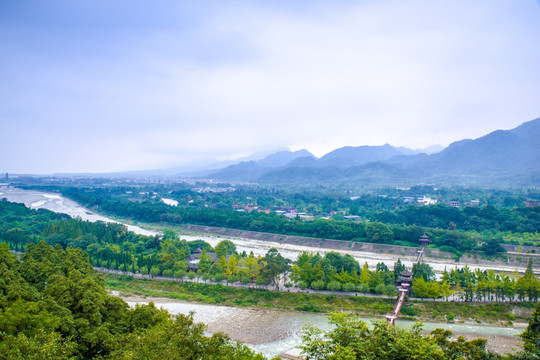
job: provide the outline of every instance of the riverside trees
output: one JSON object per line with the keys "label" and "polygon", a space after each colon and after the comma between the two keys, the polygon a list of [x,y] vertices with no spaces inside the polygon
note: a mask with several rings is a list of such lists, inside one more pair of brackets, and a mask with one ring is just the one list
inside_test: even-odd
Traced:
{"label": "riverside trees", "polygon": [[[65,249],[69,247],[80,248],[88,254],[90,263],[95,266],[129,272],[180,278],[187,274],[189,258],[197,248],[202,251],[198,259],[197,274],[190,270],[190,275],[205,280],[251,283],[263,285],[272,283],[276,285],[279,279],[289,268],[289,263],[273,248],[264,256],[243,253],[238,254],[233,243],[224,239],[212,249],[210,245],[200,240],[189,242],[180,239],[172,229],[166,229],[163,237],[135,235],[120,224],[91,223],[67,218],[49,211],[28,209],[24,205],[0,201],[0,240],[9,244],[12,250],[23,251],[31,244],[42,240],[52,245],[58,245]],[[290,279],[301,288],[309,288],[317,290],[372,292],[378,294],[395,295],[394,281],[404,268],[399,260],[391,271],[381,263],[374,269],[369,269],[365,263],[362,267],[350,256],[328,251],[325,255],[302,253],[292,266]],[[467,268],[445,271],[440,282],[433,282],[433,270],[425,264],[416,265],[413,271],[416,277],[423,276],[424,283],[417,281],[412,290],[420,297],[447,297],[451,291],[464,300],[503,301],[507,300],[534,301],[540,296],[540,285],[532,270],[532,262],[525,275],[497,274],[489,271],[479,272]]]}
{"label": "riverside trees", "polygon": [[[539,244],[540,216],[540,207],[532,208],[523,207],[507,208],[490,205],[460,209],[440,204],[429,206],[415,206],[398,201],[397,197],[392,198],[363,195],[356,200],[346,197],[323,193],[291,194],[255,188],[214,195],[210,193],[202,194],[192,190],[173,191],[166,196],[176,197],[180,204],[177,208],[166,205],[156,196],[141,195],[142,198],[133,199],[133,191],[126,195],[125,188],[69,188],[62,191],[65,195],[90,206],[97,206],[103,211],[113,213],[118,216],[149,222],[165,222],[171,224],[194,224],[282,234],[341,240],[374,242],[378,243],[415,245],[419,236],[426,232],[433,241],[432,245],[454,253],[458,259],[463,252],[482,251],[490,255],[499,254],[503,249],[499,246],[503,239],[530,244]],[[318,218],[311,222],[289,219],[274,212],[239,212],[232,208],[232,202],[249,199],[251,208],[261,203],[296,207],[300,210],[311,208],[329,208],[328,212],[318,214],[332,219]],[[347,221],[344,217],[354,207],[354,212],[370,222]],[[273,202],[267,200],[271,196],[280,198]],[[482,248],[477,245],[482,242],[488,244]]]}
{"label": "riverside trees", "polygon": [[423,334],[421,323],[416,323],[411,329],[405,329],[398,326],[394,326],[382,320],[373,321],[372,327],[352,314],[339,313],[330,315],[330,323],[336,327],[330,331],[324,332],[312,326],[306,328],[302,336],[303,343],[301,349],[308,360],[331,359],[358,359],[367,360],[386,359],[390,360],[413,359],[425,360],[468,359],[503,359],[503,357],[486,351],[486,340],[482,339],[467,341],[461,336],[455,341],[448,340],[453,334],[449,331],[438,329],[427,335]]}

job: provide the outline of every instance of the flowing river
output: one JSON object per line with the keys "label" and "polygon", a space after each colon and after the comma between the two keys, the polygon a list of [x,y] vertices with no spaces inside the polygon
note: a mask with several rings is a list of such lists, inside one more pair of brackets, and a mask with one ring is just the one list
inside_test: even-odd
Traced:
{"label": "flowing river", "polygon": [[[324,330],[329,330],[331,327],[325,315],[319,314],[267,309],[251,309],[212,305],[188,303],[164,298],[144,298],[128,297],[123,299],[133,308],[136,304],[147,304],[151,301],[173,314],[187,314],[194,312],[194,321],[206,324],[208,333],[224,332],[234,340],[242,341],[251,348],[269,357],[277,356],[286,352],[294,353],[300,350],[293,350],[301,344],[301,338],[302,328],[306,325],[311,324]],[[488,339],[488,349],[502,353],[518,350],[520,341],[517,337],[524,329],[520,328],[450,323],[424,323],[423,330],[429,332],[437,328],[449,329],[457,335],[462,335],[469,339],[481,337]],[[413,325],[412,321],[398,320],[397,325],[404,327],[409,327]],[[362,319],[369,323],[370,319]]]}
{"label": "flowing river", "polygon": [[[208,324],[208,332],[213,333],[223,331],[232,338],[246,343],[255,350],[269,356],[274,356],[293,349],[300,344],[301,327],[309,323],[324,329],[329,329],[330,325],[324,315],[318,314],[262,309],[250,309],[198,304],[175,301],[170,299],[127,298],[125,299],[132,307],[137,303],[146,303],[153,301],[173,314],[194,312],[195,321]],[[42,208],[90,221],[118,222],[89,210],[57,193],[11,188],[0,190],[0,199],[5,198],[9,201],[23,203],[28,207],[35,209]],[[488,348],[503,353],[519,345],[519,341],[515,336],[523,331],[523,327],[496,327],[481,325],[434,323],[425,323],[423,328],[427,331],[442,327],[469,338],[488,337]],[[293,260],[303,251],[324,253],[327,249],[275,243],[246,239],[231,239],[240,251],[253,252],[257,255],[263,255],[272,247],[276,247],[282,255]],[[385,262],[390,268],[397,259],[392,255],[352,252],[348,252],[362,263],[367,262],[372,269],[379,262]],[[180,235],[187,240],[203,239],[213,246],[225,238],[214,236],[196,236]],[[126,225],[129,230],[144,235],[154,235],[158,232],[143,229],[137,226]],[[443,271],[445,264],[428,262],[437,271]],[[398,324],[402,326],[411,326],[413,322],[400,320]],[[509,271],[515,270],[498,266],[494,270]],[[411,266],[411,262],[403,261],[407,266]],[[483,269],[488,267],[477,266]]]}
{"label": "flowing river", "polygon": [[[120,223],[111,219],[85,208],[71,199],[65,198],[60,194],[14,188],[0,190],[0,199],[6,197],[8,201],[23,203],[28,207],[35,209],[43,208],[56,212],[68,214],[72,217],[90,221],[98,221]],[[304,251],[311,253],[317,252],[323,254],[329,251],[337,251],[323,248],[296,245],[242,238],[229,238],[222,236],[200,235],[188,235],[182,234],[180,238],[190,241],[201,239],[214,246],[221,240],[228,239],[235,244],[239,252],[246,251],[246,253],[252,252],[256,255],[264,256],[270,248],[275,248],[285,257],[294,261]],[[374,269],[379,262],[384,262],[390,269],[399,257],[404,265],[411,269],[415,258],[396,255],[354,251],[338,251],[343,254],[350,254],[361,264],[368,263],[369,268]],[[516,270],[523,273],[526,269],[500,265],[470,265],[440,260],[427,259],[425,260],[439,275],[445,268],[450,269],[455,267],[460,268],[467,266],[483,270],[492,269],[496,271],[512,272]],[[154,236],[159,232],[144,229],[138,226],[125,224],[129,230],[138,234]],[[170,199],[161,199],[170,206],[176,206]]]}

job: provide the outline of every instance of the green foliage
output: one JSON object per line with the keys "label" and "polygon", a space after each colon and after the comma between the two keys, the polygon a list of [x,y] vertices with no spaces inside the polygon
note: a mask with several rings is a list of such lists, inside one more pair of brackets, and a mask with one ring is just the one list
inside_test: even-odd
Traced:
{"label": "green foliage", "polygon": [[140,359],[157,360],[178,358],[180,354],[183,359],[220,360],[236,359],[241,360],[264,360],[263,356],[256,354],[244,345],[232,341],[220,332],[209,337],[204,335],[205,326],[201,324],[194,324],[192,316],[178,315],[175,320],[163,321],[145,331],[135,332],[126,337],[125,345],[114,351],[110,354],[110,358],[123,360]]}
{"label": "green foliage", "polygon": [[494,255],[497,253],[502,252],[506,252],[506,250],[501,244],[503,239],[499,239],[491,238],[492,239],[488,239],[486,243],[482,246],[482,250],[488,255]]}
{"label": "green foliage", "polygon": [[[263,359],[244,346],[232,342],[223,335],[209,337],[203,336],[204,326],[194,325],[191,317],[179,316],[173,320],[166,311],[156,309],[153,304],[138,306],[131,310],[122,299],[107,294],[103,279],[95,273],[86,256],[80,249],[53,247],[41,242],[37,244],[30,244],[20,260],[10,253],[6,244],[0,244],[0,359],[110,359],[173,358],[172,354],[195,352],[193,356],[200,359]],[[170,331],[169,338],[163,335]]]}
{"label": "green foliage", "polygon": [[232,241],[228,240],[221,240],[215,247],[215,252],[218,257],[224,256],[232,254],[236,254],[236,247]]}
{"label": "green foliage", "polygon": [[381,320],[374,321],[371,327],[354,315],[341,313],[331,315],[330,320],[331,324],[335,325],[334,329],[324,332],[317,328],[310,326],[305,328],[302,336],[303,344],[301,348],[306,359],[357,359],[370,360],[387,359],[391,360],[412,359],[426,360],[469,359],[496,359],[501,357],[486,351],[486,339],[467,341],[461,336],[455,341],[448,340],[452,335],[451,331],[438,329],[427,335],[422,334],[422,324],[418,323],[409,329],[404,329]]}
{"label": "green foliage", "polygon": [[526,357],[529,355],[533,356],[540,357],[540,303],[537,303],[535,310],[532,315],[529,321],[528,326],[524,333],[521,336],[524,341],[524,348],[525,352],[522,357]]}
{"label": "green foliage", "polygon": [[427,281],[431,281],[435,278],[435,274],[433,269],[429,264],[423,263],[416,263],[415,265],[414,263],[412,270],[413,274],[413,278],[417,279],[418,278],[423,278],[423,280]]}

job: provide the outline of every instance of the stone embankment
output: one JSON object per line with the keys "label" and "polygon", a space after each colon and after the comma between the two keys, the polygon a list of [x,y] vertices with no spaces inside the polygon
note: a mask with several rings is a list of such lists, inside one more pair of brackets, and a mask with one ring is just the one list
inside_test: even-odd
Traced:
{"label": "stone embankment", "polygon": [[[387,254],[406,257],[416,257],[419,247],[411,247],[360,242],[307,237],[268,233],[218,227],[195,225],[185,225],[183,228],[187,231],[196,233],[216,235],[237,238],[249,239],[295,245],[330,249],[334,250],[368,252],[378,254]],[[487,259],[480,254],[472,253],[461,257],[459,262],[473,265],[498,265],[522,267],[526,267],[530,258],[535,259],[532,261],[538,261],[539,254],[533,254],[509,252],[506,255],[507,260],[501,259]],[[425,248],[424,257],[428,259],[448,261],[453,261],[454,253],[439,250],[434,248]]]}

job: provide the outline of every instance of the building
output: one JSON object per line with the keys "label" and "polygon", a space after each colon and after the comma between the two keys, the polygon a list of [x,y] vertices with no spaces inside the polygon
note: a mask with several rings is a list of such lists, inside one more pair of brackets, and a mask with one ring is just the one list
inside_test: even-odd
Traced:
{"label": "building", "polygon": [[480,201],[479,199],[476,199],[469,201],[468,206],[473,207],[478,207],[480,205]]}
{"label": "building", "polygon": [[430,197],[426,197],[425,195],[423,196],[419,196],[417,199],[417,203],[424,205],[432,205],[437,203],[437,199],[433,199]]}

